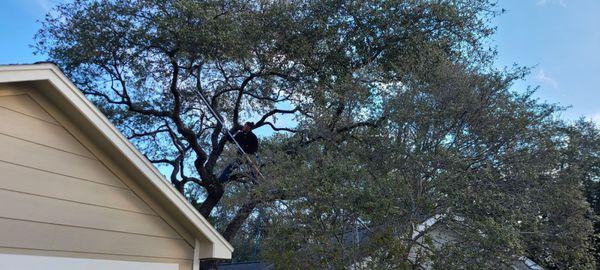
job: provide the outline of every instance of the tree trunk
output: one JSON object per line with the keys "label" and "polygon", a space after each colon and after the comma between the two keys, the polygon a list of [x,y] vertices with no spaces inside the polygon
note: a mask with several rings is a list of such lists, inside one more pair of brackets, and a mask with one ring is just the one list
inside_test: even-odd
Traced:
{"label": "tree trunk", "polygon": [[260,202],[254,200],[244,204],[238,211],[236,215],[228,225],[223,235],[223,236],[227,241],[231,241],[235,236],[239,230],[242,224],[243,224],[250,214]]}
{"label": "tree trunk", "polygon": [[205,201],[203,202],[202,203],[198,209],[199,212],[207,219],[209,218],[210,214],[214,208],[219,202],[223,196],[224,192],[223,186],[219,183],[214,183],[216,184],[210,184],[206,189],[207,193],[207,197]]}

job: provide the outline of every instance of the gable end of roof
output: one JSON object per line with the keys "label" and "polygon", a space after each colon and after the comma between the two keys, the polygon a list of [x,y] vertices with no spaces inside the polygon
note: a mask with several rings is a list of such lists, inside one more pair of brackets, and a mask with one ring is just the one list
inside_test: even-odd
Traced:
{"label": "gable end of roof", "polygon": [[107,140],[112,147],[111,151],[120,156],[130,164],[143,179],[136,178],[144,186],[151,190],[151,194],[156,194],[167,209],[172,210],[176,220],[186,226],[194,236],[200,239],[206,239],[212,243],[211,252],[202,255],[208,258],[215,258],[230,259],[233,248],[203,216],[187,202],[186,198],[165,180],[163,176],[145,156],[138,151],[117,129],[78,89],[54,63],[41,63],[39,64],[17,65],[0,65],[0,83],[35,82],[47,82],[56,90],[52,93],[43,93],[47,96],[50,95],[63,100],[70,106],[80,112],[78,117],[89,123],[95,128],[96,140]]}

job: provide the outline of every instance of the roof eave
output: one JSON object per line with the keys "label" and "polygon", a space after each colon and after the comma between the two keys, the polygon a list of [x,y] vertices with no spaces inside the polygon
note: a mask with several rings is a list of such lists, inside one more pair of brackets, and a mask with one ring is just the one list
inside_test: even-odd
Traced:
{"label": "roof eave", "polygon": [[177,219],[182,223],[188,223],[186,228],[196,228],[190,232],[197,237],[207,238],[213,243],[212,258],[230,259],[234,248],[224,239],[208,221],[189,204],[183,195],[178,192],[175,188],[165,181],[163,175],[156,169],[152,163],[145,158],[114,126],[78,89],[55,64],[49,63],[42,64],[14,65],[0,65],[0,83],[9,83],[33,81],[46,81],[51,84],[58,94],[65,99],[82,114],[78,117],[83,117],[95,127],[97,136],[102,137],[97,139],[109,140],[114,147],[114,152],[120,154],[144,175],[155,191],[163,195],[166,200],[162,202],[169,204],[168,209],[177,209],[185,219]]}

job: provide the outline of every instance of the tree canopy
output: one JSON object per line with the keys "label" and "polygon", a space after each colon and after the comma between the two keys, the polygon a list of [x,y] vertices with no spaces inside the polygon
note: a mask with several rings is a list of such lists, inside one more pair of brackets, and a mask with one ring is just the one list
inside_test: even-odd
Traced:
{"label": "tree canopy", "polygon": [[[512,83],[526,75],[528,69],[517,67],[500,70],[493,68],[495,52],[488,42],[494,30],[489,21],[500,13],[494,1],[468,0],[428,1],[401,0],[379,1],[302,0],[280,1],[188,0],[136,0],[132,1],[78,0],[60,5],[46,16],[34,47],[58,64],[82,91],[111,118],[113,122],[167,177],[170,182],[237,247],[246,247],[258,230],[261,235],[260,255],[283,269],[304,265],[316,268],[407,268],[425,265],[456,268],[508,267],[513,260],[526,255],[549,269],[593,269],[592,226],[594,215],[585,199],[597,205],[598,167],[598,130],[589,122],[571,126],[556,118],[560,107],[535,101],[529,89],[511,90]],[[261,140],[259,166],[265,178],[240,169],[221,181],[217,175],[238,156],[228,141],[227,131],[234,133],[248,120],[256,122],[254,129],[270,131]],[[423,231],[423,241],[416,241],[413,234],[417,225],[434,216],[441,217],[434,227],[449,232],[455,240],[439,246]],[[348,232],[361,230],[366,241],[347,241]],[[293,125],[280,126],[280,117],[293,117]],[[206,97],[216,115],[200,99]],[[243,248],[236,256],[243,257]]]}

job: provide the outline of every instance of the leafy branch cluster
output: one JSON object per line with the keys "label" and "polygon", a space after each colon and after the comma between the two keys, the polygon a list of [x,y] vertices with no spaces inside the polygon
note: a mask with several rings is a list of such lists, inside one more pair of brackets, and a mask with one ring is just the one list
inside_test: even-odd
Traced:
{"label": "leafy branch cluster", "polygon": [[[261,255],[282,268],[303,265],[314,268],[407,268],[430,267],[475,268],[484,266],[505,268],[525,254],[549,268],[594,268],[590,240],[592,227],[583,190],[591,203],[598,199],[589,193],[597,187],[597,130],[583,122],[572,127],[554,118],[561,107],[537,102],[529,90],[519,94],[509,90],[513,82],[527,75],[527,68],[493,69],[495,50],[487,45],[494,30],[489,21],[500,14],[494,1],[468,0],[429,1],[401,0],[379,1],[302,0],[280,1],[190,0],[78,0],[60,5],[47,15],[36,37],[38,53],[47,53],[143,153],[165,173],[172,184],[236,246],[246,246],[261,225]],[[247,120],[256,122],[255,129],[274,135],[262,140],[260,168],[267,177],[258,181],[242,169],[221,182],[217,176],[238,154],[227,145],[227,131],[234,133]],[[423,222],[436,216],[439,221],[425,230],[416,230]],[[441,243],[431,236],[442,231],[450,239]],[[293,118],[294,125],[281,125],[281,117]],[[596,150],[579,151],[581,144]],[[206,96],[211,108],[201,100]],[[236,256],[245,257],[243,249]]]}

